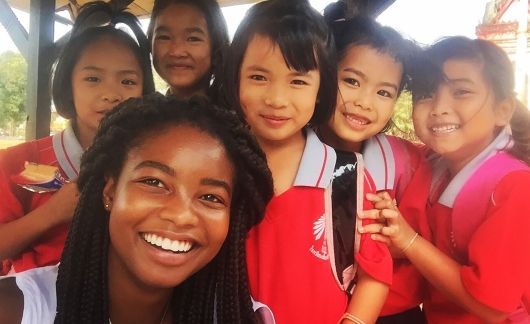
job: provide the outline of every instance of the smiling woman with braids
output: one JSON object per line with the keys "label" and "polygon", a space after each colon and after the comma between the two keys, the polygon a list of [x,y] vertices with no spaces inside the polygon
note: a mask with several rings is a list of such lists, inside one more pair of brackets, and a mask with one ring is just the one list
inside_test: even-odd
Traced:
{"label": "smiling woman with braids", "polygon": [[52,323],[57,312],[55,323],[214,323],[251,323],[255,321],[247,283],[244,242],[248,229],[260,221],[265,207],[273,193],[271,176],[263,153],[246,128],[233,113],[219,109],[200,97],[194,97],[188,102],[157,94],[138,99],[129,99],[115,108],[103,119],[93,144],[83,157],[78,182],[80,197],[60,265],[31,270],[0,280],[0,323]]}
{"label": "smiling woman with braids", "polygon": [[[75,182],[78,176],[81,154],[91,145],[100,121],[104,114],[120,102],[128,98],[154,92],[148,43],[135,16],[113,5],[100,1],[86,3],[81,9],[68,39],[56,63],[51,88],[54,103],[58,114],[70,121],[65,130],[54,135],[31,141],[0,151],[0,262],[0,275],[44,266],[55,265],[59,261],[78,196]],[[133,31],[134,37],[123,30],[117,24]]]}

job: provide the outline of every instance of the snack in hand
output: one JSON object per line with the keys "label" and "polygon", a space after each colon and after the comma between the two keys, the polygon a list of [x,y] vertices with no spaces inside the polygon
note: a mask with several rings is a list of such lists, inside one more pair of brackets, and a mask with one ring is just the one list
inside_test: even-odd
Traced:
{"label": "snack in hand", "polygon": [[58,168],[54,166],[47,165],[30,162],[25,162],[25,169],[20,173],[11,177],[12,181],[22,187],[32,192],[41,193],[55,191],[61,188],[66,181],[61,175]]}

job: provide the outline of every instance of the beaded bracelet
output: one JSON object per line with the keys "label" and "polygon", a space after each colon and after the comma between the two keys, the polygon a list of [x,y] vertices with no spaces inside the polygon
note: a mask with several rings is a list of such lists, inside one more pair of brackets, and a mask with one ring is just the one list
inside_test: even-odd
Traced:
{"label": "beaded bracelet", "polygon": [[400,251],[403,253],[410,248],[415,241],[419,235],[417,231],[410,240],[409,243]]}
{"label": "beaded bracelet", "polygon": [[356,324],[366,324],[364,321],[353,315],[347,312],[343,314],[343,315],[339,320],[338,324],[341,324],[342,320],[346,319]]}

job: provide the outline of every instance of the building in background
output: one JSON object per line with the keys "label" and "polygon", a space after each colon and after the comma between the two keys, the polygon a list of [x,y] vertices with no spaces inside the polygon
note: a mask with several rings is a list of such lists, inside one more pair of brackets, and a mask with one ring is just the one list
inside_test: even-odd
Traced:
{"label": "building in background", "polygon": [[494,42],[503,48],[508,54],[514,65],[515,70],[516,90],[519,98],[529,107],[530,101],[530,88],[529,84],[530,74],[530,33],[528,21],[530,17],[530,0],[491,0],[486,5],[483,21],[476,28],[476,34],[478,38],[489,40]]}

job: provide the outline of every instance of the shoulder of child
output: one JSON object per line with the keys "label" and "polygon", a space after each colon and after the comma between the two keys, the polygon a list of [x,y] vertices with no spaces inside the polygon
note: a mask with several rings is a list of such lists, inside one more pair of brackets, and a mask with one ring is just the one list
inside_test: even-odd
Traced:
{"label": "shoulder of child", "polygon": [[23,299],[23,295],[21,291],[17,286],[16,281],[14,277],[7,277],[0,280],[0,323],[8,324],[15,323],[21,323],[23,311],[24,303]]}

